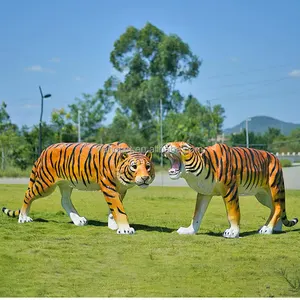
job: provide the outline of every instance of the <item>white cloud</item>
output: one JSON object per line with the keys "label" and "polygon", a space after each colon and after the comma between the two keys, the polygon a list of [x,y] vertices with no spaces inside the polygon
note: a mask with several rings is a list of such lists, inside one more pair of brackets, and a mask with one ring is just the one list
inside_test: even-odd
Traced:
{"label": "white cloud", "polygon": [[291,77],[300,77],[300,69],[296,69],[294,70],[293,70],[287,74]]}
{"label": "white cloud", "polygon": [[75,76],[74,80],[77,81],[82,81],[83,79],[83,77],[79,76]]}
{"label": "white cloud", "polygon": [[31,66],[27,68],[26,69],[26,70],[34,72],[42,72],[42,67],[39,65],[34,65],[32,66]]}
{"label": "white cloud", "polygon": [[44,68],[40,65],[34,65],[27,67],[26,70],[32,72],[40,72],[55,73],[55,71],[53,70]]}
{"label": "white cloud", "polygon": [[50,59],[50,62],[59,63],[61,61],[59,57],[54,57]]}

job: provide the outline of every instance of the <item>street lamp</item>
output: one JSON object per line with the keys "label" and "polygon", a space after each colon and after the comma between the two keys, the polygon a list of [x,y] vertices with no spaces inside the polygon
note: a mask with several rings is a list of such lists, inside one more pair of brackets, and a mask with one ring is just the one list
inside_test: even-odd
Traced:
{"label": "street lamp", "polygon": [[247,118],[245,121],[246,125],[246,147],[249,148],[249,137],[248,126],[248,122],[251,121],[251,118]]}
{"label": "street lamp", "polygon": [[39,126],[39,155],[41,154],[42,150],[42,124],[43,108],[43,100],[44,98],[48,98],[51,97],[51,94],[49,94],[43,95],[43,93],[41,88],[39,85],[39,88],[41,96],[41,110]]}

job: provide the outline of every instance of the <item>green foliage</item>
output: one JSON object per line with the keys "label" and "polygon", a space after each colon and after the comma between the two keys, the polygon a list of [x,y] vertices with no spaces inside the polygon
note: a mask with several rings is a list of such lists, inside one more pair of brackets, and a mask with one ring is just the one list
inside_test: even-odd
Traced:
{"label": "green foliage", "polygon": [[[281,133],[279,129],[273,128],[268,128],[268,131],[263,134],[256,134],[253,132],[249,132],[249,146],[254,148],[263,149],[274,153],[278,152],[280,153],[285,152],[300,152],[300,129],[291,130],[291,135],[285,136]],[[245,146],[246,140],[246,133],[245,129],[239,134],[231,134],[229,144],[233,146]]]}
{"label": "green foliage", "polygon": [[71,115],[65,111],[66,110],[62,108],[60,109],[55,109],[52,111],[51,118],[51,123],[53,124],[53,128],[55,128],[54,136],[55,142],[76,142],[78,139],[78,132],[77,134],[78,129],[71,123]]}
{"label": "green foliage", "polygon": [[[118,40],[114,43],[114,48],[110,56],[110,60],[114,68],[124,75],[124,81],[111,77],[106,81],[105,86],[111,93],[120,107],[119,113],[127,117],[127,128],[133,129],[139,132],[145,142],[144,146],[151,146],[159,144],[160,101],[162,104],[162,117],[164,118],[170,113],[179,113],[184,100],[183,96],[175,88],[177,81],[183,81],[190,80],[198,75],[201,63],[197,56],[192,53],[188,45],[175,35],[168,35],[148,22],[141,30],[134,27],[128,27],[125,33],[120,36]],[[113,123],[112,127],[115,128],[117,125]],[[119,122],[115,117],[114,122]]]}
{"label": "green foliage", "polygon": [[[135,187],[128,191],[124,203],[131,225],[137,230],[135,235],[129,236],[118,235],[107,228],[107,206],[101,193],[75,191],[72,195],[74,204],[78,211],[89,220],[89,225],[82,227],[77,227],[71,223],[69,217],[64,213],[60,203],[60,195],[58,190],[48,197],[34,201],[31,211],[34,223],[18,224],[16,219],[9,218],[5,215],[0,215],[1,229],[0,233],[1,245],[0,249],[1,273],[0,297],[161,297],[266,297],[300,297],[298,283],[300,259],[299,254],[299,227],[285,228],[286,233],[266,236],[257,234],[259,227],[263,225],[270,212],[253,197],[241,197],[241,239],[224,239],[221,234],[228,226],[224,206],[219,196],[212,199],[198,234],[185,236],[176,234],[176,230],[181,226],[188,226],[194,209],[196,193],[189,188],[150,187],[144,191]],[[14,209],[20,207],[26,189],[26,185],[0,185],[1,204]],[[300,210],[299,191],[287,191],[288,217],[295,217]]]}
{"label": "green foliage", "polygon": [[85,139],[90,135],[98,128],[99,128],[102,123],[105,119],[105,115],[110,112],[113,104],[108,93],[101,89],[100,88],[94,96],[89,94],[83,94],[82,99],[78,98],[75,99],[76,103],[69,105],[70,110],[69,114],[72,121],[76,124],[78,124],[78,112],[80,111],[81,124],[82,132],[82,138]]}
{"label": "green foliage", "polygon": [[291,167],[292,165],[291,161],[287,159],[281,159],[280,162],[282,167]]}
{"label": "green foliage", "polygon": [[16,178],[21,177],[29,178],[32,168],[33,167],[28,167],[17,165],[9,165],[9,166],[4,169],[6,170],[1,170],[0,175],[0,177]]}

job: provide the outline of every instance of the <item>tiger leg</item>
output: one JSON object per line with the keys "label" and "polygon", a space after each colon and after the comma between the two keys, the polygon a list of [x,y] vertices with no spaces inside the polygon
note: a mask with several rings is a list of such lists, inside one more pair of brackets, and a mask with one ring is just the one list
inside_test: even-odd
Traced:
{"label": "tiger leg", "polygon": [[189,227],[181,227],[176,231],[180,234],[196,234],[200,227],[201,223],[202,220],[208,206],[212,197],[213,196],[203,195],[198,193],[193,217],[191,223]]}
{"label": "tiger leg", "polygon": [[[273,204],[272,197],[270,191],[266,191],[262,192],[259,192],[259,193],[255,195],[257,199],[261,204],[270,208],[270,213],[269,217],[264,226],[263,225],[259,231],[260,234],[268,234],[272,233],[272,232],[268,226],[268,225],[272,218],[274,214],[275,209]],[[273,229],[273,230],[279,232],[277,231],[282,231],[282,222],[280,218]]]}
{"label": "tiger leg", "polygon": [[[285,193],[284,189],[283,184],[272,184],[274,185],[270,185],[270,191],[272,207],[270,216],[267,224],[260,229],[259,233],[264,234],[272,234],[273,230],[278,230],[278,228],[283,222],[281,221],[286,221],[286,224],[287,223],[291,222],[286,219],[285,210]],[[285,220],[284,218],[285,215]]]}
{"label": "tiger leg", "polygon": [[47,185],[43,182],[36,179],[34,183],[30,183],[30,185],[26,191],[22,207],[20,210],[20,212],[19,216],[18,223],[22,223],[31,222],[34,221],[28,216],[32,202],[37,199],[45,197],[49,195],[54,191],[56,186],[54,185]]}
{"label": "tiger leg", "polygon": [[109,207],[113,217],[118,227],[117,234],[131,234],[135,233],[135,229],[129,226],[127,214],[126,214],[121,200],[122,196],[117,192],[110,189],[109,194],[106,192],[104,192],[104,197]]}
{"label": "tiger leg", "polygon": [[[118,226],[114,218],[112,213],[111,212],[110,207],[108,210],[108,228],[112,230],[117,230],[118,228]],[[121,202],[123,202],[123,200],[126,194],[126,191],[122,193],[120,193],[121,198]]]}
{"label": "tiger leg", "polygon": [[71,199],[71,195],[73,188],[66,184],[61,184],[63,185],[59,185],[60,190],[61,194],[61,202],[62,206],[65,210],[68,215],[71,219],[73,223],[77,226],[83,226],[87,224],[87,222],[86,218],[82,217],[80,217],[78,213],[72,203]]}
{"label": "tiger leg", "polygon": [[238,238],[240,229],[239,230],[240,224],[240,213],[239,202],[238,189],[237,185],[234,184],[230,186],[227,186],[224,190],[223,198],[225,205],[227,213],[228,220],[230,225],[230,228],[226,229],[223,234],[223,237],[228,238]]}

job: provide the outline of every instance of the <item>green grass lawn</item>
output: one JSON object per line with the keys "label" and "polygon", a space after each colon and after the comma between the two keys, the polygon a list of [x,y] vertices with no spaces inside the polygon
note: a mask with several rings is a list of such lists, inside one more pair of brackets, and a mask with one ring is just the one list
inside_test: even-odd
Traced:
{"label": "green grass lawn", "polygon": [[[169,188],[151,187],[145,190],[134,188],[128,192],[124,204],[131,224],[136,230],[136,235],[119,235],[107,228],[107,206],[101,193],[73,191],[73,201],[80,214],[90,220],[86,227],[76,227],[63,212],[58,189],[50,196],[33,203],[31,213],[34,223],[18,224],[16,220],[1,214],[0,281],[0,297],[7,297],[300,297],[300,225],[290,228],[284,227],[284,233],[269,236],[256,234],[257,230],[263,225],[270,212],[253,197],[241,197],[241,239],[224,239],[221,234],[228,226],[223,203],[221,197],[215,197],[210,204],[198,234],[193,236],[177,235],[176,230],[181,226],[188,226],[193,212],[195,201],[195,192],[188,188]],[[12,209],[18,209],[22,203],[26,185],[0,185],[0,204]],[[300,191],[287,191],[287,213],[289,218],[300,217]]]}

